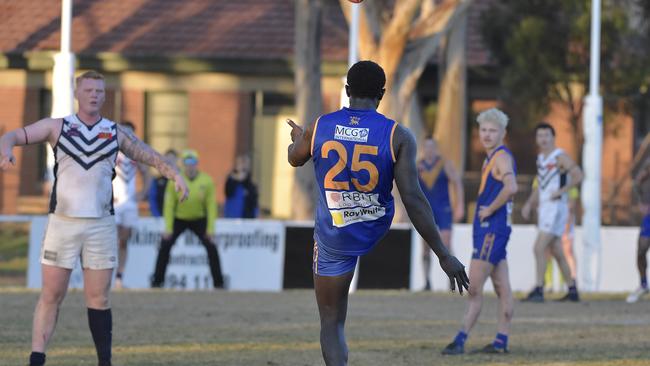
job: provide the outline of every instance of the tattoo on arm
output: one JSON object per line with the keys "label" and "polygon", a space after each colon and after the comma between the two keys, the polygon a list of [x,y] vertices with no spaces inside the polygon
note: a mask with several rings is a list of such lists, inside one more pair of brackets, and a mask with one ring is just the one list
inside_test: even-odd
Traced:
{"label": "tattoo on arm", "polygon": [[[138,162],[154,167],[164,176],[169,179],[174,179],[177,173],[176,168],[166,162],[163,156],[161,155],[139,139],[130,131],[118,125],[118,141],[120,146],[120,150],[130,158]],[[122,138],[119,140],[120,134]]]}

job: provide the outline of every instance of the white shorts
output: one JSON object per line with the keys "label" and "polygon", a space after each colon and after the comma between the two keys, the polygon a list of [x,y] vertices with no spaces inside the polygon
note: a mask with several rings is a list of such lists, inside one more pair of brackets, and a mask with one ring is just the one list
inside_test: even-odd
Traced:
{"label": "white shorts", "polygon": [[114,206],[114,210],[115,220],[116,225],[129,228],[132,228],[136,226],[138,218],[138,210],[137,203],[133,202],[127,202]]}
{"label": "white shorts", "polygon": [[77,258],[81,258],[82,267],[97,270],[115,268],[117,259],[117,229],[113,215],[101,218],[71,218],[59,215],[50,214],[41,251],[41,263],[62,268],[73,269]]}
{"label": "white shorts", "polygon": [[552,234],[561,238],[564,233],[569,215],[569,209],[568,204],[561,202],[541,202],[538,209],[538,229],[543,232]]}

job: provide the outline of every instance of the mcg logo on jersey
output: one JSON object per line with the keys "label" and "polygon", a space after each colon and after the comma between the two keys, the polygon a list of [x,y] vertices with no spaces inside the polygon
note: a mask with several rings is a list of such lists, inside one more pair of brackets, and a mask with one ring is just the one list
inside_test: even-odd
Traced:
{"label": "mcg logo on jersey", "polygon": [[367,142],[369,133],[369,128],[361,128],[349,127],[338,125],[336,125],[334,135],[334,139],[341,140],[357,142]]}

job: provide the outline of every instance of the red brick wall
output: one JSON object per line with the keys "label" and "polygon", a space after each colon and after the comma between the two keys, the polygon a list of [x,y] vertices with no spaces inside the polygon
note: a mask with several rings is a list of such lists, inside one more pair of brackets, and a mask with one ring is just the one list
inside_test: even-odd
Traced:
{"label": "red brick wall", "polygon": [[121,90],[121,121],[130,121],[136,126],[136,135],[144,139],[145,125],[144,121],[145,117],[145,100],[144,91],[138,90]]}
{"label": "red brick wall", "polygon": [[227,176],[233,166],[235,158],[238,154],[248,152],[250,148],[252,117],[252,99],[248,93],[204,91],[189,92],[189,118],[188,147],[197,150],[201,156],[199,166],[201,170],[211,175],[215,182],[218,202],[223,203],[224,199],[224,187]]}
{"label": "red brick wall", "polygon": [[[41,195],[43,192],[43,178],[40,174],[39,167],[39,162],[42,158],[43,148],[37,145],[31,145],[22,147],[22,161],[18,168],[20,172],[20,180],[19,195]],[[36,88],[30,88],[25,90],[24,99],[24,105],[14,105],[12,108],[22,109],[23,114],[22,125],[27,125],[37,121],[40,116],[40,90]]]}
{"label": "red brick wall", "polygon": [[[7,87],[5,88],[0,88],[0,133],[4,134],[9,131],[23,126],[23,123],[26,117],[28,94],[24,88],[19,88]],[[13,152],[17,160],[16,166],[6,171],[0,173],[0,212],[3,214],[15,214],[17,206],[17,198],[19,194],[20,176],[21,175],[20,168],[23,163],[23,150],[19,148],[15,148]]]}

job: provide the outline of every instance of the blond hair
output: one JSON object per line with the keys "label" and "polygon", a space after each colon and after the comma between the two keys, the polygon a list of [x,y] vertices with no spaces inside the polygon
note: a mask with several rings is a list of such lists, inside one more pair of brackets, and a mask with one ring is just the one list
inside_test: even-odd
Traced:
{"label": "blond hair", "polygon": [[85,72],[80,75],[75,79],[76,85],[80,85],[79,84],[83,79],[87,79],[104,80],[104,75],[98,72],[93,70],[90,70]]}
{"label": "blond hair", "polygon": [[477,117],[476,122],[480,124],[487,122],[493,122],[501,126],[505,129],[507,127],[509,119],[507,115],[503,112],[497,108],[492,108],[482,111]]}

